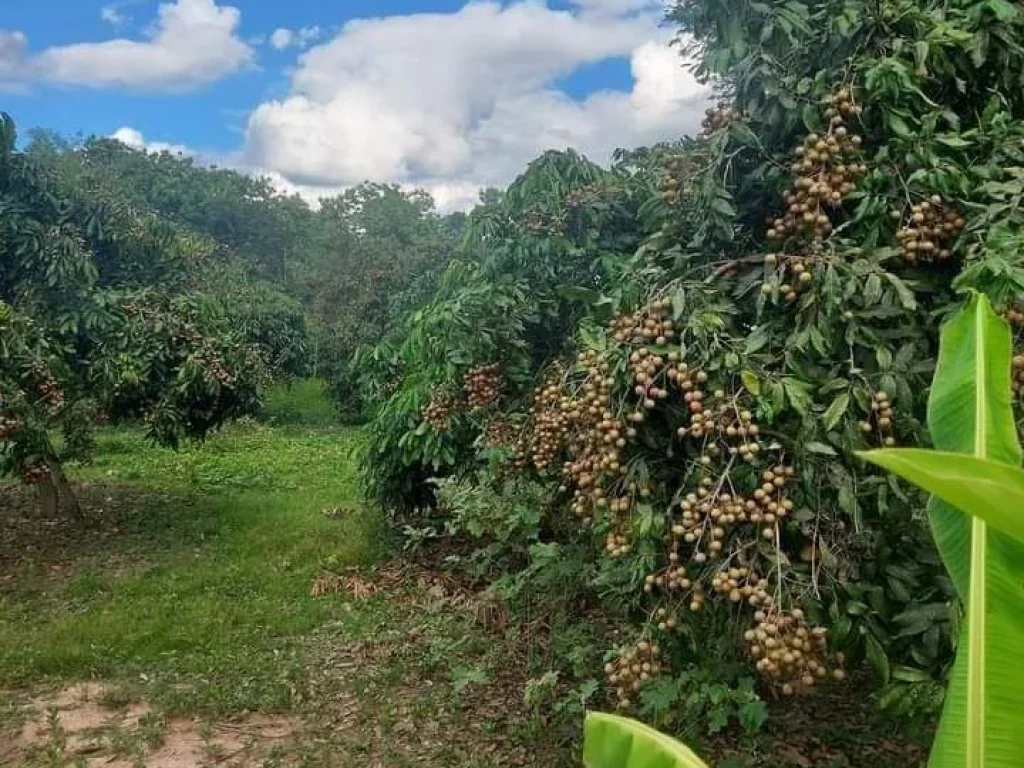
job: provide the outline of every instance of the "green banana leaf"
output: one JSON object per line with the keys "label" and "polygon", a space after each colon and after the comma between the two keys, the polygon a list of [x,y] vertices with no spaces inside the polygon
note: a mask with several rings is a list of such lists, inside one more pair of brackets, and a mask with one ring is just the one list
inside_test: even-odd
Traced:
{"label": "green banana leaf", "polygon": [[[934,496],[929,505],[930,523],[940,552],[967,610],[945,703],[929,763],[930,768],[1008,768],[1024,765],[1024,664],[1020,658],[1024,645],[1024,608],[1021,585],[1024,572],[1024,546],[1005,534],[989,528],[984,519],[967,515]],[[942,328],[940,351],[928,407],[928,423],[936,449],[1019,467],[1022,460],[1011,408],[1010,364],[1013,345],[1008,325],[994,313],[986,297],[974,293],[968,305]]]}
{"label": "green banana leaf", "polygon": [[983,520],[993,528],[1024,543],[1024,470],[1007,464],[956,453],[919,449],[884,449],[857,453],[860,457],[898,475],[960,510]]}
{"label": "green banana leaf", "polygon": [[585,719],[583,759],[585,768],[710,768],[698,756],[681,743],[644,724],[628,718],[601,712],[588,712]]}

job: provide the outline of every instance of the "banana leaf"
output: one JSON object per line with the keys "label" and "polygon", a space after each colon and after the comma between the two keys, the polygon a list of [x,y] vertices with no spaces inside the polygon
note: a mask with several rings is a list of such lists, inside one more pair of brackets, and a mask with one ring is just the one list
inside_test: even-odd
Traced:
{"label": "banana leaf", "polygon": [[585,719],[583,760],[585,768],[709,768],[697,755],[679,742],[644,724],[628,718],[601,712],[588,712]]}
{"label": "banana leaf", "polygon": [[[928,505],[931,528],[943,560],[967,609],[945,703],[929,763],[930,768],[1008,768],[1024,765],[1024,664],[1020,663],[1024,645],[1024,593],[1021,586],[1024,573],[1024,545],[988,526],[982,517],[970,517],[935,496]],[[939,357],[928,406],[928,423],[936,449],[1019,467],[1022,460],[1011,407],[1011,335],[1007,323],[995,314],[985,296],[974,293],[967,306],[942,328]],[[1020,515],[1024,510],[1006,510]]]}
{"label": "banana leaf", "polygon": [[1024,470],[1007,464],[957,453],[920,449],[884,449],[857,453],[860,457],[900,476],[959,510],[982,519],[993,528],[1024,543]]}

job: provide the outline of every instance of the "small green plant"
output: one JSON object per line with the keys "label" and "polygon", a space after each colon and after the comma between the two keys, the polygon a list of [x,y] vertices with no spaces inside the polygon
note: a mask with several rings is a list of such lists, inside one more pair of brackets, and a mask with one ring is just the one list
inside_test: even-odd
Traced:
{"label": "small green plant", "polygon": [[735,722],[749,735],[756,733],[766,722],[768,714],[766,705],[756,693],[753,678],[744,676],[735,686],[716,678],[712,671],[694,666],[674,676],[661,676],[643,689],[639,697],[639,712],[649,721],[656,724],[692,726],[697,723],[708,735],[714,735]]}

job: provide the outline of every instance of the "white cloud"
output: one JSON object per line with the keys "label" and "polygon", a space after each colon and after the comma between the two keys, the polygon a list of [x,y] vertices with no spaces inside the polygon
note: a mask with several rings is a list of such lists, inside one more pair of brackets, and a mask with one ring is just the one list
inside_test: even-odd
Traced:
{"label": "white cloud", "polygon": [[116,27],[123,25],[127,21],[127,17],[119,11],[117,7],[113,5],[106,5],[101,10],[101,19],[106,22]]}
{"label": "white cloud", "polygon": [[252,48],[236,35],[241,13],[234,7],[217,5],[216,0],[178,0],[160,5],[158,18],[146,40],[115,39],[96,43],[80,43],[46,49],[29,61],[34,76],[47,81],[94,87],[126,87],[151,90],[182,91],[206,85],[251,64],[254,56]]}
{"label": "white cloud", "polygon": [[280,28],[274,30],[269,39],[271,46],[276,50],[283,50],[294,45],[302,50],[320,37],[321,31],[320,26],[308,26],[295,30]]}
{"label": "white cloud", "polygon": [[[424,186],[452,208],[474,202],[480,186],[506,184],[534,157],[545,149],[575,147],[599,161],[606,161],[614,148],[649,143],[696,131],[708,94],[683,67],[683,61],[658,28],[662,4],[637,0],[578,0],[576,12],[556,11],[536,2],[474,2],[451,14],[422,14],[350,21],[334,39],[301,55],[288,98],[261,103],[249,117],[243,163],[272,170],[292,185],[330,188],[372,179]],[[557,82],[581,66],[615,57],[629,57],[634,83],[631,93],[604,91],[576,101],[557,88]]]}
{"label": "white cloud", "polygon": [[270,35],[270,44],[277,50],[282,50],[290,46],[294,39],[294,34],[291,29],[283,28],[278,28]]}
{"label": "white cloud", "polygon": [[115,131],[109,138],[116,140],[133,149],[159,153],[164,151],[193,157],[196,153],[185,145],[154,141],[146,141],[142,133],[134,128],[124,126]]}
{"label": "white cloud", "polygon": [[26,55],[28,44],[26,36],[22,32],[0,29],[0,88],[21,85],[26,76]]}
{"label": "white cloud", "polygon": [[655,8],[663,10],[666,4],[664,0],[572,0],[572,4],[584,11],[589,12],[619,16],[633,12]]}

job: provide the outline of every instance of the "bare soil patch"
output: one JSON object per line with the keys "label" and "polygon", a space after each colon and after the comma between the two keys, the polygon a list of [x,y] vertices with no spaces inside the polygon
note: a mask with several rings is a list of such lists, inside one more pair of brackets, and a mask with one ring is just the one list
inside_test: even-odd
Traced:
{"label": "bare soil patch", "polygon": [[2,740],[14,739],[11,745],[0,750],[2,764],[29,765],[45,756],[47,765],[81,765],[111,768],[133,768],[138,765],[154,768],[198,768],[210,766],[237,766],[257,764],[283,747],[303,729],[299,718],[276,715],[255,715],[226,722],[210,723],[190,718],[166,719],[144,702],[117,705],[109,701],[106,687],[97,681],[77,684],[31,699],[22,709],[23,724]]}

